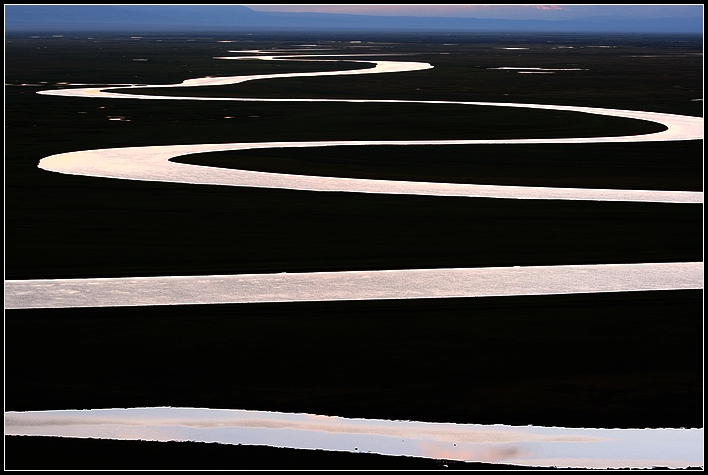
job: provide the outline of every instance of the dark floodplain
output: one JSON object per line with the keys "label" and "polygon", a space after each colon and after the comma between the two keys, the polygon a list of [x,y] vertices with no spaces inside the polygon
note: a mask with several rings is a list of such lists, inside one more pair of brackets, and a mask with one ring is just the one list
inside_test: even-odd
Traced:
{"label": "dark floodplain", "polygon": [[[335,54],[367,54],[380,59],[430,62],[433,70],[367,76],[276,79],[215,88],[155,89],[154,93],[246,97],[441,100],[557,104],[702,115],[702,38],[689,36],[445,35],[353,34],[190,36],[19,36],[6,38],[6,279],[23,279],[529,265],[702,261],[702,205],[475,199],[321,193],[138,182],[62,175],[37,169],[37,162],[48,155],[78,150],[127,146],[253,141],[409,139],[554,136],[650,133],[661,129],[652,123],[551,112],[463,106],[167,101],[47,97],[34,94],[39,90],[82,84],[169,84],[196,77],[331,70],[363,64],[214,60],[232,50],[300,48],[315,43]],[[501,298],[6,311],[6,411],[167,405],[300,412],[355,417],[467,423],[609,427],[702,427],[702,290]],[[702,190],[703,141],[667,143],[286,149],[188,156],[178,160],[204,165],[289,173],[407,180],[567,187]],[[353,453],[312,457],[300,466],[285,450],[271,449],[298,468],[357,468]],[[7,468],[30,468],[22,455],[46,442],[7,436]],[[220,468],[254,468],[242,446]],[[574,69],[550,74],[524,74],[499,67]],[[108,457],[100,468],[123,467]],[[260,468],[288,467],[263,461]],[[90,441],[71,441],[78,450]],[[57,462],[53,468],[81,467]]]}

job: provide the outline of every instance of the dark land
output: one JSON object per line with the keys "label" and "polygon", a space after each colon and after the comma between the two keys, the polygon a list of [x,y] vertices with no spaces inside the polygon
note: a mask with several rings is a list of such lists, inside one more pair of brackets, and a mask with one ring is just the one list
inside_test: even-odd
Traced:
{"label": "dark land", "polygon": [[623,144],[545,144],[516,146],[506,145],[445,146],[444,150],[437,146],[375,146],[265,149],[234,152],[218,152],[176,157],[171,161],[216,167],[307,175],[396,180],[501,185],[699,191],[703,190],[702,161],[703,142],[699,140],[677,142],[654,142]]}
{"label": "dark land", "polygon": [[332,414],[348,417],[468,423],[620,428],[701,426],[701,321],[702,291],[696,290],[599,294],[342,302],[316,302],[108,308],[7,310],[6,315],[6,352],[7,410],[73,409],[164,406],[226,408]]}
{"label": "dark land", "polygon": [[[147,36],[138,40],[123,36],[6,37],[5,279],[61,278],[526,265],[702,261],[703,205],[475,199],[304,192],[125,181],[47,173],[36,166],[41,158],[66,151],[125,146],[252,141],[525,137],[650,133],[661,129],[648,122],[518,109],[423,105],[157,101],[67,98],[36,95],[37,90],[67,86],[56,83],[169,84],[193,77],[338,69],[338,63],[213,60],[233,49],[268,49],[320,42],[340,53],[401,54],[382,58],[431,62],[433,70],[380,75],[269,80],[216,88],[165,89],[154,92],[241,97],[345,98],[519,102],[631,109],[702,116],[702,38],[693,36],[433,35],[369,35],[335,36],[319,35]],[[432,421],[606,427],[702,427],[702,290],[468,299],[31,310],[5,311],[5,411],[173,405],[306,412],[341,416]],[[204,165],[301,174],[411,180],[520,185],[702,191],[703,141],[625,144],[278,149],[188,156],[178,160]],[[6,437],[6,468],[126,468],[124,453],[136,454],[142,468],[445,468],[441,462],[363,455],[253,447],[206,447],[215,445]],[[538,75],[487,69],[502,66],[589,69]],[[33,449],[59,454],[49,466],[31,465]]]}

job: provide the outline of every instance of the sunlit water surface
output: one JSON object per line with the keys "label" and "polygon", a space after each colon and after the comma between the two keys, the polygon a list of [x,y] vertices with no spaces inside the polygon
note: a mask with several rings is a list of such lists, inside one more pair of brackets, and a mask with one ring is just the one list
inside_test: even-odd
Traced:
{"label": "sunlit water surface", "polygon": [[[664,125],[666,130],[656,133],[627,136],[528,139],[426,140],[404,141],[332,141],[202,144],[171,146],[135,147],[79,151],[54,155],[40,160],[39,168],[50,171],[80,175],[151,181],[292,189],[298,190],[406,194],[531,199],[674,202],[681,203],[704,201],[702,192],[639,190],[614,190],[434,183],[336,178],[219,169],[171,162],[170,158],[187,154],[256,148],[379,145],[528,144],[541,143],[612,143],[698,139],[703,137],[703,118],[652,112],[541,104],[483,102],[344,99],[275,99],[181,96],[165,96],[145,94],[127,94],[109,91],[117,88],[93,87],[89,88],[72,88],[38,91],[38,94],[59,96],[151,100],[200,100],[263,102],[328,102],[446,104],[568,111],[651,121]],[[158,85],[132,85],[131,90],[154,87],[169,88],[188,88],[194,86],[232,85],[249,81],[266,79],[410,72],[434,68],[430,63],[403,61],[366,60],[351,60],[374,65],[365,69],[196,78],[188,79],[176,84]],[[258,56],[216,57],[225,60],[259,59],[264,60],[291,60],[305,57],[304,61],[333,61],[329,59],[308,59],[319,55],[262,55],[263,51],[253,50]],[[525,70],[520,72],[552,72],[556,70],[540,68],[513,68]]]}
{"label": "sunlit water surface", "polygon": [[306,414],[216,409],[159,407],[154,408],[104,409],[5,413],[5,435],[34,435],[131,440],[212,442],[227,444],[263,445],[301,449],[316,449],[455,460],[500,463],[527,466],[551,466],[581,468],[638,468],[661,467],[681,468],[703,466],[703,429],[596,429],[438,423],[343,418]]}
{"label": "sunlit water surface", "polygon": [[[468,425],[353,419],[312,415],[230,410],[175,408],[138,408],[82,411],[9,412],[5,414],[5,434],[125,439],[198,441],[373,453],[538,466],[605,468],[626,467],[638,468],[703,466],[703,429],[581,429]],[[317,300],[408,298],[540,294],[702,288],[703,263],[672,263],[589,266],[561,266],[485,269],[445,269],[295,274],[5,281],[5,308],[65,307]],[[563,110],[654,121],[666,125],[664,132],[635,136],[540,139],[337,142],[279,142],[256,144],[205,144],[78,151],[44,158],[39,167],[61,173],[129,179],[309,190],[534,199],[563,199],[703,203],[703,193],[647,190],[596,190],[531,187],[512,187],[311,177],[211,168],[169,162],[169,158],[190,153],[290,146],[466,144],[495,143],[580,143],[686,140],[703,139],[703,118],[656,113],[555,105],[437,101],[302,99],[269,99],[134,95],[109,92],[105,86],[39,91],[45,95],[132,99],[321,102],[390,102],[429,104],[457,104]],[[257,79],[414,71],[432,68],[431,64],[399,61],[360,61],[372,63],[372,68],[354,70],[188,79],[177,85],[130,85],[134,89],[146,87],[182,87],[234,84]],[[551,68],[515,68],[524,73],[553,73]],[[216,59],[294,59],[269,55],[258,57],[222,57]],[[256,49],[238,53],[264,54]]]}
{"label": "sunlit water surface", "polygon": [[513,267],[436,269],[260,274],[79,279],[30,280],[5,281],[5,309],[195,304],[318,301],[472,297],[561,294],[658,290],[703,289],[703,262],[661,263]]}

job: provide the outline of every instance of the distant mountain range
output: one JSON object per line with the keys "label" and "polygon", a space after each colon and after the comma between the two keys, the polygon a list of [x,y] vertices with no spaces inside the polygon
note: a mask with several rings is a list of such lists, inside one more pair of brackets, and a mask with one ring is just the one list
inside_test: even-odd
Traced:
{"label": "distant mountain range", "polygon": [[48,32],[107,31],[139,34],[155,32],[237,31],[241,32],[271,30],[289,31],[306,30],[366,30],[452,32],[547,32],[648,33],[675,33],[702,34],[703,28],[702,17],[639,19],[613,16],[595,17],[572,20],[525,20],[400,16],[382,16],[322,13],[259,12],[243,6],[231,5],[49,5],[5,5],[5,32]]}

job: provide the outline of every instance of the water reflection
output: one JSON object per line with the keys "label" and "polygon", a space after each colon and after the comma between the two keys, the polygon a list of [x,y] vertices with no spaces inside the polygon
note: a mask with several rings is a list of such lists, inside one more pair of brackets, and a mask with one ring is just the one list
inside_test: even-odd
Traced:
{"label": "water reflection", "polygon": [[329,272],[187,276],[30,280],[7,280],[5,284],[5,309],[93,307],[275,302],[400,299],[509,296],[690,289],[703,289],[703,262],[655,263],[508,267]]}
{"label": "water reflection", "polygon": [[219,409],[158,407],[148,408],[15,412],[5,412],[5,435],[33,435],[132,440],[212,442],[228,444],[265,445],[276,447],[376,453],[380,454],[536,466],[549,466],[607,468],[618,467],[646,468],[656,466],[679,468],[703,465],[703,429],[596,429],[439,423],[342,418],[318,415]]}
{"label": "water reflection", "polygon": [[[618,430],[435,424],[418,422],[365,420],[297,414],[182,408],[137,408],[82,411],[11,412],[5,414],[5,434],[127,439],[196,441],[374,453],[537,466],[588,467],[598,468],[663,466],[676,468],[703,465],[703,429]],[[312,190],[538,199],[572,199],[689,202],[703,202],[702,193],[662,192],[647,190],[589,190],[417,183],[296,176],[232,170],[217,170],[169,162],[169,158],[184,154],[210,151],[291,146],[468,144],[481,143],[565,143],[628,142],[699,139],[703,137],[703,118],[649,112],[532,104],[438,101],[309,99],[271,99],[129,95],[109,91],[112,87],[77,88],[37,92],[46,95],[134,99],[335,102],[445,104],[475,105],[573,111],[659,122],[667,127],[666,131],[641,136],[540,139],[339,142],[318,142],[246,144],[201,144],[185,146],[144,147],[83,151],[56,155],[43,159],[40,168],[63,173],[129,179]],[[256,79],[413,71],[432,68],[428,63],[382,61],[367,61],[375,67],[356,70],[187,79],[181,83],[159,87],[178,87],[233,84]],[[65,301],[79,290],[59,287],[57,301]],[[123,302],[127,292],[118,289],[119,300]],[[16,294],[24,298],[30,295],[21,290]],[[527,74],[541,69],[523,68]],[[133,89],[155,86],[131,85]]]}
{"label": "water reflection", "polygon": [[[111,98],[149,100],[177,100],[269,102],[318,102],[448,104],[568,111],[657,122],[665,126],[666,130],[655,133],[627,136],[515,139],[380,141],[329,141],[207,144],[119,148],[81,151],[52,155],[41,160],[38,168],[61,173],[111,178],[200,184],[258,187],[318,191],[343,191],[350,192],[533,199],[550,199],[673,202],[702,202],[703,197],[701,192],[673,192],[649,190],[611,190],[456,184],[354,179],[294,175],[222,169],[176,163],[168,159],[182,155],[207,152],[258,148],[384,145],[524,144],[545,143],[612,143],[703,139],[703,118],[651,112],[540,104],[444,101],[421,101],[386,99],[369,100],[363,99],[240,98],[228,97],[164,96],[111,92],[115,87],[85,87],[37,91],[37,94],[76,97]],[[187,79],[177,84],[155,85],[132,85],[131,89],[158,87],[177,87],[230,85],[262,79],[364,74],[418,71],[433,68],[429,63],[396,61],[351,60],[375,65],[366,69],[200,78]],[[270,59],[289,60],[311,55],[220,57],[215,59]],[[521,68],[527,73],[551,73],[556,70],[538,68]],[[328,59],[309,59],[306,61],[332,61]]]}

